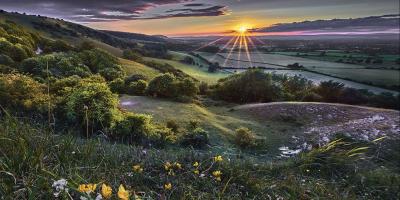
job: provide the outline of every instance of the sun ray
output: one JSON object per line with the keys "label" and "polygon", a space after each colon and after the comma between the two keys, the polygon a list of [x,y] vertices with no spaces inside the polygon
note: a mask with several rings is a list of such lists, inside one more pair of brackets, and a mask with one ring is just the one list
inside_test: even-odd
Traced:
{"label": "sun ray", "polygon": [[222,37],[213,41],[202,46],[194,50],[193,49],[193,53],[195,51],[197,51],[204,48],[216,43],[217,42],[225,38],[225,37],[226,36]]}
{"label": "sun ray", "polygon": [[218,52],[210,59],[210,61],[214,61],[217,55],[224,50],[234,41],[236,37],[232,37]]}
{"label": "sun ray", "polygon": [[266,62],[263,56],[261,56],[261,53],[258,49],[254,42],[253,42],[251,37],[248,37],[248,40],[250,44],[256,52],[256,53],[260,59],[261,59],[263,63],[267,63]]}
{"label": "sun ray", "polygon": [[247,41],[247,37],[245,33],[244,36],[244,45],[245,51],[247,55],[248,60],[250,64],[250,67],[253,67],[252,61],[250,55]]}
{"label": "sun ray", "polygon": [[226,57],[224,62],[222,66],[222,67],[226,67],[226,64],[232,53],[235,48],[240,37],[238,36],[237,35],[234,43],[230,50],[230,51]]}
{"label": "sun ray", "polygon": [[238,68],[240,67],[241,51],[243,47],[243,34],[240,34],[240,38],[239,49],[237,60],[237,68]]}

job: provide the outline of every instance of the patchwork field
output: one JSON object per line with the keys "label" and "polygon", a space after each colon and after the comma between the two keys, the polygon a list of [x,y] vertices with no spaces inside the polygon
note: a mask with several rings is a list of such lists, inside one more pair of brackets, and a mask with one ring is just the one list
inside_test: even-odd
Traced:
{"label": "patchwork field", "polygon": [[[400,86],[400,70],[380,69],[367,69],[366,66],[341,63],[313,60],[299,57],[275,54],[267,54],[252,52],[251,57],[252,63],[250,63],[246,55],[241,54],[240,61],[237,60],[239,53],[232,53],[229,60],[225,58],[229,55],[226,53],[216,54],[206,53],[199,53],[202,57],[220,63],[220,65],[231,68],[247,68],[251,66],[257,66],[271,68],[273,68],[267,71],[281,74],[296,75],[301,75],[317,83],[323,81],[332,80],[346,84],[348,86],[360,89],[367,89],[376,92],[393,92],[393,91],[380,88],[381,87],[396,87]],[[313,72],[292,70],[286,70],[286,66],[294,63],[298,63]],[[232,72],[241,70],[229,70]],[[377,86],[377,87],[370,86],[372,85]]]}

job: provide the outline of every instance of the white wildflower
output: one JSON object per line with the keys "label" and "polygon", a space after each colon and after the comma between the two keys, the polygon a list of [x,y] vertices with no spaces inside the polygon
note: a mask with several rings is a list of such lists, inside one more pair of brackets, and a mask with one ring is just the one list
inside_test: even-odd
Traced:
{"label": "white wildflower", "polygon": [[69,192],[68,191],[67,185],[68,183],[66,179],[59,179],[61,180],[54,181],[52,185],[52,186],[55,190],[55,192],[53,193],[55,197],[59,197],[60,194],[65,191],[65,192]]}

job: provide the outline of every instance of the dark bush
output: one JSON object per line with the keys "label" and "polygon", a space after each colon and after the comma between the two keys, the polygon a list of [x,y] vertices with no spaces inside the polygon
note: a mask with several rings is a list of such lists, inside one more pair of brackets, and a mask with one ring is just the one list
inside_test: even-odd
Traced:
{"label": "dark bush", "polygon": [[209,144],[209,137],[207,131],[201,128],[197,128],[195,129],[190,131],[184,135],[183,136],[181,142],[182,145],[186,146],[190,146],[196,148],[202,148],[206,147],[207,144]]}
{"label": "dark bush", "polygon": [[329,81],[325,81],[321,82],[315,90],[316,93],[320,95],[323,99],[324,102],[338,102],[338,98],[342,92],[344,88],[344,84],[343,83],[335,82],[331,80]]}
{"label": "dark bush", "polygon": [[179,127],[178,123],[174,120],[168,120],[166,123],[166,127],[170,129],[175,133],[177,133],[179,131]]}
{"label": "dark bush", "polygon": [[265,74],[262,70],[254,69],[252,70],[248,70],[244,73],[236,74],[221,80],[220,81],[217,86],[214,90],[214,96],[220,99],[227,101],[240,103],[261,102],[268,102],[273,101],[279,99],[280,96],[278,88],[274,85],[272,81],[271,74]]}
{"label": "dark bush", "polygon": [[123,79],[119,78],[116,79],[108,83],[109,86],[111,91],[114,93],[122,94],[125,93],[126,89],[125,87],[125,83]]}
{"label": "dark bush", "polygon": [[127,94],[132,95],[138,95],[140,96],[145,94],[148,83],[144,80],[138,80],[138,81],[130,83],[127,87]]}

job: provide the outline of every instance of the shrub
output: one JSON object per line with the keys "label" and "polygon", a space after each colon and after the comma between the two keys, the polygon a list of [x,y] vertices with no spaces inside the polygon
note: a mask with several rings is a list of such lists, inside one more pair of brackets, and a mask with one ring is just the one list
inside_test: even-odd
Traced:
{"label": "shrub", "polygon": [[112,93],[103,78],[98,76],[93,76],[88,78],[80,80],[77,86],[64,88],[63,93],[64,98],[61,104],[64,112],[62,113],[70,123],[78,125],[82,127],[86,127],[86,114],[84,108],[87,107],[87,115],[89,125],[93,131],[102,130],[107,130],[112,127],[115,123],[121,119],[121,114],[117,107],[118,105],[118,96]]}
{"label": "shrub", "polygon": [[224,79],[220,80],[217,86],[214,90],[214,95],[220,99],[227,101],[240,103],[261,102],[268,102],[276,100],[280,97],[278,88],[274,85],[272,81],[271,74],[267,74],[260,70],[257,69],[248,70],[243,73],[233,75]]}
{"label": "shrub", "polygon": [[199,94],[204,95],[206,95],[208,91],[208,84],[205,82],[201,82],[199,86]]}
{"label": "shrub", "polygon": [[244,127],[239,127],[241,128],[236,129],[235,134],[235,141],[236,145],[237,145],[242,148],[247,148],[252,146],[255,145],[255,139],[254,135],[249,129]]}
{"label": "shrub", "polygon": [[30,77],[24,75],[18,74],[0,74],[0,104],[6,108],[18,111],[34,111],[42,113],[48,110],[48,106],[49,98],[46,92],[46,86],[37,82]]}
{"label": "shrub", "polygon": [[197,128],[193,130],[189,130],[189,132],[185,134],[182,138],[181,144],[185,146],[190,146],[196,148],[202,148],[209,144],[209,137],[207,131],[201,128]]}
{"label": "shrub", "polygon": [[338,98],[344,88],[344,84],[343,83],[335,82],[331,80],[329,81],[325,81],[321,82],[317,88],[315,89],[316,93],[320,95],[323,99],[323,101],[328,102],[338,102]]}
{"label": "shrub", "polygon": [[9,56],[2,54],[0,54],[0,64],[7,65],[9,66],[14,64],[14,62]]}
{"label": "shrub", "polygon": [[125,93],[125,83],[123,79],[119,78],[116,79],[110,82],[109,83],[110,90],[114,93],[122,94]]}
{"label": "shrub", "polygon": [[178,123],[174,120],[168,120],[166,123],[166,127],[170,129],[175,133],[177,133],[179,131],[179,127]]}
{"label": "shrub", "polygon": [[183,80],[178,82],[178,95],[182,96],[193,97],[199,92],[196,84],[192,79],[188,78],[184,78]]}
{"label": "shrub", "polygon": [[128,50],[124,50],[123,53],[123,58],[130,60],[136,61],[140,61],[138,62],[142,61],[142,55],[139,53],[133,50],[127,49]]}
{"label": "shrub", "polygon": [[149,140],[155,140],[159,139],[159,136],[155,130],[155,128],[152,123],[152,117],[148,115],[142,114],[138,114],[126,113],[123,120],[117,122],[113,130],[113,137],[124,140],[126,140],[130,143],[142,143]]}
{"label": "shrub", "polygon": [[148,83],[144,80],[138,80],[138,81],[130,83],[127,87],[127,94],[132,95],[144,95],[146,91],[147,86],[148,88]]}
{"label": "shrub", "polygon": [[357,105],[355,104],[364,104],[368,102],[368,100],[366,96],[359,90],[352,88],[345,88],[341,93],[339,97],[338,96],[338,101],[341,103]]}
{"label": "shrub", "polygon": [[196,130],[194,129],[199,128],[200,122],[196,120],[191,120],[188,122],[187,129],[190,130]]}
{"label": "shrub", "polygon": [[321,96],[313,92],[311,92],[307,94],[302,98],[303,103],[304,102],[321,102],[323,100]]}
{"label": "shrub", "polygon": [[131,75],[125,78],[125,83],[128,84],[134,82],[136,82],[140,80],[147,80],[147,79],[144,75],[138,74],[135,74]]}
{"label": "shrub", "polygon": [[26,59],[21,63],[20,68],[21,71],[33,74],[33,75],[42,77],[43,78],[47,77],[47,67],[49,70],[49,75],[59,78],[62,78],[74,75],[77,75],[81,77],[88,77],[91,73],[90,69],[84,65],[76,53],[54,53],[50,54]]}
{"label": "shrub", "polygon": [[175,97],[176,95],[177,89],[176,84],[176,80],[174,75],[167,73],[168,74],[163,74],[158,76],[151,80],[147,88],[147,90],[148,94],[159,97]]}

